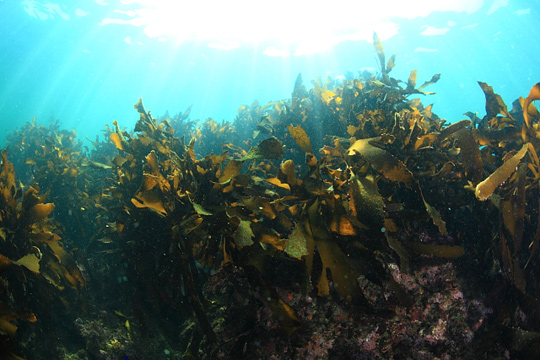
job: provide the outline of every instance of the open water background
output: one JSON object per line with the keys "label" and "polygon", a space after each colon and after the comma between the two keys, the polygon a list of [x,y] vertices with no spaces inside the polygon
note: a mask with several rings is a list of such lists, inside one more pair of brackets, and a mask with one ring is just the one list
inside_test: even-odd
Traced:
{"label": "open water background", "polygon": [[540,1],[501,0],[385,2],[379,5],[346,1],[320,3],[297,1],[288,6],[286,2],[206,1],[201,2],[128,0],[65,1],[61,2],[0,0],[0,145],[4,144],[5,134],[35,117],[45,125],[52,119],[59,119],[63,128],[75,128],[80,138],[94,138],[108,124],[115,120],[130,130],[139,116],[132,107],[140,96],[154,116],[180,113],[193,104],[191,119],[233,120],[239,106],[252,103],[256,99],[263,103],[290,97],[296,77],[301,72],[306,85],[317,76],[340,76],[366,68],[378,71],[379,65],[370,40],[375,30],[383,42],[387,60],[393,54],[397,54],[396,65],[390,76],[406,81],[410,70],[418,70],[418,85],[428,80],[437,72],[443,75],[437,84],[426,89],[438,93],[422,100],[425,105],[435,103],[434,112],[452,122],[463,119],[466,111],[478,112],[481,118],[484,114],[484,96],[476,81],[485,81],[503,97],[508,106],[519,96],[526,96],[532,85],[540,80]]}

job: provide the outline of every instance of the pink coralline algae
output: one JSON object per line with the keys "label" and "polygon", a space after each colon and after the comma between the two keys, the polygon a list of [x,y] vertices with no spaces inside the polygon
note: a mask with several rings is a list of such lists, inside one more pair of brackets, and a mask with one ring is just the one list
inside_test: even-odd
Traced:
{"label": "pink coralline algae", "polygon": [[[228,295],[229,307],[238,307],[234,319],[220,319],[220,328],[230,340],[236,336],[253,337],[256,341],[246,340],[242,356],[259,359],[289,359],[293,358],[312,359],[376,359],[385,358],[430,359],[445,359],[468,358],[463,354],[470,354],[475,332],[479,331],[491,314],[490,309],[479,299],[467,299],[452,262],[419,266],[406,273],[402,272],[396,264],[388,263],[386,269],[390,279],[384,284],[375,284],[363,276],[358,279],[360,287],[369,306],[358,306],[349,304],[334,293],[325,297],[320,297],[315,294],[305,294],[299,289],[277,288],[277,293],[295,312],[300,322],[298,329],[287,337],[280,333],[279,326],[273,319],[263,288],[249,285],[242,270],[234,267],[226,267],[214,276],[215,285],[224,284],[229,285],[207,288],[210,292]],[[258,327],[252,329],[248,327],[238,328],[239,324],[249,324],[249,317],[257,319]],[[246,303],[247,298],[256,299],[253,303]],[[235,281],[225,281],[228,277],[233,277]],[[231,284],[237,284],[234,290]]]}

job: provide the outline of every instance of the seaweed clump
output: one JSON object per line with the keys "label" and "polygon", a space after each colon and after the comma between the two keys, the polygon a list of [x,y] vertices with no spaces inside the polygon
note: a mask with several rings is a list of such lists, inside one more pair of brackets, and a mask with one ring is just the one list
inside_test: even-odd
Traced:
{"label": "seaweed clump", "polygon": [[[168,356],[155,348],[157,344],[188,359],[283,358],[393,358],[503,357],[506,352],[519,357],[535,357],[538,334],[538,246],[540,230],[538,182],[540,175],[538,113],[532,102],[540,97],[540,85],[535,85],[527,98],[518,100],[511,111],[488,84],[478,83],[486,96],[486,116],[467,113],[469,118],[448,124],[414,96],[430,95],[425,89],[441,79],[437,73],[418,87],[416,69],[405,82],[390,77],[396,57],[386,60],[382,44],[375,33],[374,42],[381,73],[350,76],[342,81],[317,79],[309,92],[299,74],[290,99],[262,105],[241,106],[234,122],[220,124],[211,119],[202,122],[189,120],[189,111],[158,122],[139,100],[135,106],[139,116],[133,132],[124,131],[116,121],[104,131],[110,143],[94,142],[93,160],[75,152],[66,159],[47,155],[39,162],[34,154],[28,166],[51,160],[52,169],[61,169],[64,159],[68,165],[56,175],[61,178],[76,170],[78,195],[71,200],[99,219],[84,249],[92,276],[91,308],[102,314],[99,319],[83,313],[75,324],[86,341],[88,353],[137,358]],[[32,252],[30,246],[24,254],[6,254],[12,269],[19,269],[19,259]],[[101,170],[92,176],[77,169],[90,165]],[[116,330],[94,332],[107,319]],[[58,216],[58,221],[66,230],[70,219]],[[106,296],[107,302],[97,302],[98,296]],[[46,181],[42,172],[35,181]],[[61,185],[50,186],[51,193]]]}
{"label": "seaweed clump", "polygon": [[[77,291],[85,286],[85,279],[81,270],[71,254],[61,243],[61,239],[56,233],[56,227],[48,217],[54,209],[54,204],[45,202],[46,196],[42,195],[38,186],[24,188],[17,182],[13,165],[8,160],[5,150],[2,154],[2,170],[0,174],[0,240],[1,244],[0,263],[1,284],[0,313],[0,331],[2,351],[8,359],[18,359],[17,352],[12,346],[11,340],[15,337],[20,321],[34,323],[38,321],[56,323],[50,309],[58,307],[63,308],[61,291],[67,292],[69,288],[76,293],[72,297],[77,298]],[[43,347],[43,354],[49,350]]]}

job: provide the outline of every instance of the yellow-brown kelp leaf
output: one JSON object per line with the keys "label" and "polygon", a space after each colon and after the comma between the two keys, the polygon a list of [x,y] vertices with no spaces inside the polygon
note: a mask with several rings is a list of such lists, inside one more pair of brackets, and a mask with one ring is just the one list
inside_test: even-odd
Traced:
{"label": "yellow-brown kelp leaf", "polygon": [[426,92],[421,89],[424,89],[426,87],[436,83],[440,79],[441,75],[442,74],[438,73],[434,75],[433,75],[431,79],[420,86],[417,90],[418,92],[429,95],[432,94],[436,94],[433,92]]}
{"label": "yellow-brown kelp leaf", "polygon": [[307,244],[307,240],[303,224],[297,223],[288,238],[287,244],[285,248],[285,252],[290,256],[294,258],[300,259],[308,254]]}
{"label": "yellow-brown kelp leaf", "polygon": [[272,220],[276,218],[277,214],[274,208],[270,202],[266,199],[261,197],[255,196],[251,196],[249,197],[243,197],[241,198],[243,205],[247,207],[250,210],[256,213],[259,213],[267,218]]}
{"label": "yellow-brown kelp leaf", "polygon": [[253,240],[255,236],[251,228],[251,221],[245,221],[241,220],[238,227],[234,233],[234,237],[235,243],[240,250],[244,247],[253,245],[254,241]]}
{"label": "yellow-brown kelp leaf", "polygon": [[[341,296],[349,302],[356,301],[364,297],[363,296],[357,281],[357,275],[349,262],[347,256],[335,242],[329,240],[329,232],[326,226],[326,222],[321,213],[321,201],[315,200],[308,209],[309,223],[309,234],[313,237],[314,243],[318,250],[322,262],[323,268],[317,283],[318,294],[322,296],[330,294],[330,290],[327,275],[327,270],[330,271],[336,289]],[[309,255],[306,259],[309,271],[312,264]],[[307,248],[311,249],[309,238],[307,240]]]}
{"label": "yellow-brown kelp leaf", "polygon": [[291,125],[288,125],[287,128],[290,133],[296,142],[303,152],[308,153],[313,153],[313,152],[310,140],[307,134],[303,128],[299,125],[295,127]]}
{"label": "yellow-brown kelp leaf", "polygon": [[438,135],[437,137],[437,141],[440,142],[442,141],[453,134],[471,125],[471,121],[466,119],[452,124],[443,129]]}
{"label": "yellow-brown kelp leaf", "polygon": [[293,308],[286,303],[276,295],[269,297],[269,306],[272,311],[273,318],[278,322],[280,330],[284,332],[288,336],[292,335],[299,327],[301,323],[294,311]]}
{"label": "yellow-brown kelp leaf", "polygon": [[[292,187],[300,186],[302,184],[302,180],[296,178],[295,168],[293,160],[286,160],[281,164],[280,169],[280,179],[282,182],[284,181]],[[283,179],[282,177],[281,175],[283,175]]]}
{"label": "yellow-brown kelp leaf", "polygon": [[77,169],[70,167],[72,168],[65,168],[63,172],[62,171],[62,175],[67,175],[69,177],[73,177],[71,178],[77,177],[78,173]]}
{"label": "yellow-brown kelp leaf", "polygon": [[416,85],[417,74],[417,70],[412,70],[410,73],[409,80],[408,78],[407,88],[414,89],[414,88]]}
{"label": "yellow-brown kelp leaf", "polygon": [[540,83],[536,83],[531,89],[529,94],[525,100],[522,106],[523,110],[523,116],[527,127],[531,128],[531,123],[529,113],[529,105],[533,102],[531,101],[540,100]]}
{"label": "yellow-brown kelp leaf", "polygon": [[159,185],[159,179],[155,176],[152,174],[144,173],[143,178],[139,191],[140,192],[148,191],[153,189],[157,186]]}
{"label": "yellow-brown kelp leaf", "polygon": [[302,77],[300,73],[299,73],[295,82],[294,89],[292,95],[292,103],[291,110],[295,111],[293,110],[299,109],[303,99],[308,97],[308,94],[304,85],[303,84]]}
{"label": "yellow-brown kelp leaf", "polygon": [[253,131],[253,135],[252,136],[254,140],[259,134],[272,134],[275,132],[274,128],[274,124],[268,115],[263,115],[260,121],[257,125],[257,129]]}
{"label": "yellow-brown kelp leaf", "polygon": [[[17,326],[13,324],[3,317],[0,317],[0,335],[5,335],[11,338],[15,337],[16,332],[18,328]],[[24,358],[15,357],[11,357],[9,356],[14,354],[7,354],[7,359],[22,359]]]}
{"label": "yellow-brown kelp leaf", "polygon": [[[16,186],[15,175],[14,167],[12,163],[7,160],[7,153],[5,149],[2,153],[2,171],[0,174],[0,181],[11,194],[9,194],[9,198],[10,196],[15,193]],[[8,198],[8,196],[5,197]]]}
{"label": "yellow-brown kelp leaf", "polygon": [[349,236],[353,236],[357,234],[357,232],[351,220],[346,214],[336,214],[334,213],[331,220],[330,225],[330,229],[334,232],[340,235]]}
{"label": "yellow-brown kelp leaf", "polygon": [[421,109],[421,113],[425,118],[432,119],[433,115],[432,108],[433,108],[433,104],[431,104],[427,106],[422,110]]}
{"label": "yellow-brown kelp leaf", "polygon": [[146,136],[139,135],[138,139],[137,140],[137,144],[139,144],[140,143],[143,147],[148,148],[152,148],[158,151],[159,153],[164,154],[168,154],[168,148],[164,146],[158,141],[150,137]]}
{"label": "yellow-brown kelp leaf", "polygon": [[[170,184],[160,172],[159,169],[159,161],[156,154],[153,149],[146,157],[147,164],[145,166],[145,171],[151,175],[144,174],[145,178],[150,178],[155,179],[161,191],[170,191]],[[154,187],[153,186],[149,188],[145,188],[144,190],[148,190]]]}
{"label": "yellow-brown kelp leaf", "polygon": [[267,250],[274,249],[281,251],[283,251],[286,245],[286,239],[281,239],[278,234],[272,229],[270,229],[259,226],[256,232],[256,240],[259,242],[263,249]]}
{"label": "yellow-brown kelp leaf", "polygon": [[124,150],[123,145],[120,139],[120,136],[116,133],[112,133],[110,136],[111,141],[112,141],[119,150]]}
{"label": "yellow-brown kelp leaf", "polygon": [[327,216],[328,226],[331,231],[340,235],[347,236],[353,236],[357,234],[357,230],[353,224],[353,221],[357,226],[364,227],[362,223],[361,225],[355,218],[351,218],[347,212],[341,199],[337,194],[332,197],[330,196],[325,199],[325,207],[329,212],[329,216]]}
{"label": "yellow-brown kelp leaf", "polygon": [[135,103],[134,107],[140,115],[140,119],[146,121],[150,119],[150,117],[148,113],[145,109],[143,103],[142,97],[140,97],[136,104]]}
{"label": "yellow-brown kelp leaf", "polygon": [[241,161],[256,159],[280,159],[284,153],[283,147],[281,142],[274,137],[271,137],[260,142],[258,146],[254,147],[251,147],[246,156],[238,160]]}
{"label": "yellow-brown kelp leaf", "polygon": [[93,167],[95,168],[107,170],[112,168],[112,166],[102,163],[91,160],[83,160],[81,164],[81,166],[86,167]]}
{"label": "yellow-brown kelp leaf", "polygon": [[0,303],[0,335],[2,335],[2,339],[0,343],[0,358],[3,360],[24,360],[24,359],[14,354],[9,342],[8,338],[14,338],[17,330],[18,326],[12,323],[12,321],[21,320],[32,322],[36,322],[37,320],[36,316],[31,311],[23,311],[17,310],[1,302]]}
{"label": "yellow-brown kelp leaf", "polygon": [[33,313],[29,311],[25,311],[17,310],[1,302],[0,303],[0,317],[6,317],[12,319],[19,319],[33,323],[37,321],[36,317]]}
{"label": "yellow-brown kelp leaf", "polygon": [[54,286],[62,292],[65,288],[62,281],[63,277],[60,275],[66,271],[59,263],[52,260],[49,258],[41,272],[42,276],[43,276]]}
{"label": "yellow-brown kelp leaf", "polygon": [[121,167],[127,160],[128,159],[121,156],[118,156],[113,159],[114,166],[115,164],[117,167]]}
{"label": "yellow-brown kelp leaf", "polygon": [[326,105],[330,105],[330,104],[334,99],[337,104],[340,104],[342,99],[335,93],[333,91],[324,89],[319,89],[320,90],[316,91],[320,97],[320,98]]}
{"label": "yellow-brown kelp leaf", "polygon": [[41,203],[33,206],[29,211],[29,216],[33,223],[34,222],[38,222],[42,220],[48,216],[54,209],[55,207],[53,203],[41,204]]}
{"label": "yellow-brown kelp leaf", "polygon": [[474,113],[470,111],[466,112],[462,114],[466,116],[472,121],[473,127],[473,128],[477,126],[477,125],[481,123],[482,119],[477,116],[477,113]]}
{"label": "yellow-brown kelp leaf", "polygon": [[145,158],[147,163],[153,171],[158,172],[159,172],[159,161],[157,158],[157,156],[154,150],[152,150]]}
{"label": "yellow-brown kelp leaf", "polygon": [[534,174],[534,179],[535,181],[539,179],[540,179],[540,160],[534,146],[530,146],[529,149],[529,155],[532,161],[533,162],[528,165],[529,170]]}
{"label": "yellow-brown kelp leaf", "polygon": [[18,326],[12,323],[12,321],[21,320],[36,322],[37,320],[34,314],[28,311],[18,311],[0,302],[0,333],[1,337],[0,346],[0,358],[3,360],[25,360],[22,358],[15,354],[15,346],[11,343],[11,339],[15,338]]}
{"label": "yellow-brown kelp leaf", "polygon": [[39,262],[42,256],[41,252],[39,248],[33,245],[33,249],[35,253],[31,253],[24,256],[17,261],[13,261],[0,253],[0,273],[8,268],[13,265],[23,266],[32,272],[39,273]]}
{"label": "yellow-brown kelp leaf", "polygon": [[460,257],[464,255],[464,249],[462,246],[440,245],[427,244],[413,243],[408,243],[406,246],[414,252],[421,255],[425,255],[442,258],[456,258]]}
{"label": "yellow-brown kelp leaf", "polygon": [[79,267],[73,258],[59,242],[60,238],[58,235],[48,232],[41,232],[43,233],[33,234],[34,241],[46,243],[53,252],[56,258],[57,262],[50,260],[48,263],[41,267],[41,273],[55,285],[59,288],[61,288],[59,281],[61,279],[67,281],[74,288],[85,285],[85,279]]}
{"label": "yellow-brown kelp leaf", "polygon": [[396,252],[399,257],[400,261],[400,267],[401,271],[405,272],[409,272],[410,262],[410,257],[408,252],[401,242],[397,238],[398,227],[393,220],[389,218],[385,218],[384,225],[384,234],[388,244],[390,248]]}
{"label": "yellow-brown kelp leaf", "polygon": [[372,228],[381,228],[384,220],[384,202],[382,197],[377,190],[377,185],[375,179],[372,177],[358,177],[352,172],[350,182],[350,194],[349,207],[351,214],[364,224]]}
{"label": "yellow-brown kelp leaf", "polygon": [[165,209],[160,197],[159,193],[153,190],[143,191],[137,193],[134,198],[130,199],[133,205],[138,208],[148,208],[157,212],[162,215],[167,215],[167,211]]}
{"label": "yellow-brown kelp leaf", "polygon": [[359,126],[348,125],[347,130],[347,132],[351,137],[355,136],[355,135],[358,131],[362,129],[362,128],[363,127]]}
{"label": "yellow-brown kelp leaf", "polygon": [[431,134],[427,134],[419,136],[414,143],[414,149],[416,150],[428,148],[432,147],[435,142],[437,139],[437,134],[433,133],[429,133]]}
{"label": "yellow-brown kelp leaf", "polygon": [[338,293],[350,303],[363,297],[357,281],[357,275],[353,270],[346,255],[335,242],[324,240],[315,242],[322,262],[323,270],[318,283],[318,290],[319,295],[329,295],[329,286],[327,276],[327,270],[330,270],[334,285]]}
{"label": "yellow-brown kelp leaf", "polygon": [[243,165],[242,161],[235,160],[231,160],[227,164],[225,168],[218,178],[218,182],[220,183],[224,183],[239,175],[241,171]]}
{"label": "yellow-brown kelp leaf", "polygon": [[396,55],[392,55],[390,59],[388,61],[386,68],[386,73],[388,73],[394,68],[395,64]]}
{"label": "yellow-brown kelp leaf", "polygon": [[18,260],[14,262],[15,264],[26,267],[29,270],[35,273],[39,273],[39,269],[40,267],[39,263],[41,259],[42,258],[38,258],[35,254],[27,254]]}
{"label": "yellow-brown kelp leaf", "polygon": [[280,187],[284,189],[290,190],[291,188],[289,184],[281,182],[279,179],[274,177],[275,178],[270,178],[264,179],[268,182],[276,186]]}
{"label": "yellow-brown kelp leaf", "polygon": [[117,121],[115,120],[114,119],[113,124],[115,127],[115,132],[110,135],[110,138],[113,142],[117,148],[117,149],[125,151],[128,146],[128,144],[121,131]]}
{"label": "yellow-brown kelp leaf", "polygon": [[521,131],[520,127],[512,126],[508,126],[498,129],[492,129],[485,127],[480,127],[473,130],[476,139],[479,145],[485,145],[498,146],[498,143],[509,141],[513,141],[520,135]]}
{"label": "yellow-brown kelp leaf", "polygon": [[441,234],[446,235],[447,233],[446,224],[442,219],[439,212],[425,200],[424,196],[422,192],[419,184],[418,183],[418,188],[423,202],[427,212],[431,218],[433,222],[438,228],[438,229]]}
{"label": "yellow-brown kelp leaf", "polygon": [[527,167],[525,164],[521,164],[517,172],[517,185],[511,195],[501,202],[501,211],[505,208],[505,203],[511,203],[506,207],[508,211],[502,214],[504,218],[505,225],[510,224],[512,229],[511,233],[513,238],[513,251],[514,255],[513,257],[518,264],[520,263],[519,257],[520,257],[521,246],[524,230],[524,219],[526,215],[526,193],[525,189],[526,183],[526,171]]}
{"label": "yellow-brown kelp leaf", "polygon": [[212,213],[204,209],[203,206],[199,205],[199,204],[192,202],[193,207],[197,214],[201,215],[210,216],[212,215]]}
{"label": "yellow-brown kelp leaf", "polygon": [[500,114],[506,117],[511,117],[507,110],[507,107],[500,95],[494,93],[493,88],[486,83],[478,81],[478,83],[485,95],[486,99],[486,112],[489,119],[493,118]]}
{"label": "yellow-brown kelp leaf", "polygon": [[383,46],[381,41],[377,34],[374,31],[373,36],[373,44],[377,54],[380,63],[381,69],[381,70],[384,74],[385,71],[385,55],[383,50]]}
{"label": "yellow-brown kelp leaf", "polygon": [[[298,328],[301,323],[292,307],[283,301],[274,287],[273,287],[268,280],[263,282],[262,286],[264,290],[263,293],[264,299],[268,300],[268,305],[272,311],[272,315],[278,324],[280,330],[288,336],[292,335]],[[249,254],[247,265],[255,267],[267,279],[268,276],[265,264],[267,255],[267,253],[261,246],[254,246],[246,249]]]}
{"label": "yellow-brown kelp leaf", "polygon": [[[418,121],[417,121],[413,118],[411,118],[411,119],[408,126],[410,130],[403,141],[403,143],[407,149],[409,146],[409,144],[414,144],[417,142],[414,140],[418,139],[421,135],[423,131]],[[389,144],[394,142],[390,139],[384,139],[386,141],[390,140]],[[383,139],[384,138],[382,136],[381,139]]]}
{"label": "yellow-brown kelp leaf", "polygon": [[13,265],[13,261],[12,261],[4,255],[0,254],[0,273],[9,268],[9,267]]}
{"label": "yellow-brown kelp leaf", "polygon": [[401,161],[389,153],[384,150],[370,144],[371,141],[381,140],[378,138],[361,139],[352,144],[348,151],[348,156],[352,156],[358,153],[366,160],[372,164],[376,170],[392,181],[401,182],[408,186],[412,184],[414,179],[413,175]]}
{"label": "yellow-brown kelp leaf", "polygon": [[463,128],[455,133],[454,136],[456,139],[456,146],[460,148],[463,161],[463,165],[467,178],[471,180],[475,186],[482,179],[483,167],[482,157],[475,139],[470,130]]}
{"label": "yellow-brown kelp leaf", "polygon": [[496,188],[506,181],[515,170],[517,166],[525,155],[529,146],[533,146],[528,143],[523,145],[521,149],[513,156],[509,159],[487,178],[476,186],[475,195],[479,200],[484,201],[488,199],[492,195]]}

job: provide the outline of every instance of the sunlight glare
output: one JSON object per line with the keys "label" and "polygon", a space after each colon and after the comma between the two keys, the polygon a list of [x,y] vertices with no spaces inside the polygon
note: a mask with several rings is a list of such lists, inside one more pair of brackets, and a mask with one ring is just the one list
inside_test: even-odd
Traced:
{"label": "sunlight glare", "polygon": [[399,26],[391,19],[401,18],[410,19],[426,16],[435,11],[476,12],[483,4],[483,0],[457,0],[452,2],[436,0],[417,0],[405,2],[400,0],[389,0],[382,2],[366,2],[337,0],[333,2],[325,2],[278,0],[273,1],[233,0],[227,1],[205,0],[189,2],[185,1],[157,0],[122,0],[122,6],[128,9],[116,9],[117,18],[104,18],[100,25],[119,24],[142,26],[146,35],[153,38],[164,38],[178,45],[187,41],[203,42],[212,47],[227,50],[246,45],[261,45],[267,54],[276,56],[307,55],[327,50],[340,42],[348,40],[356,41],[360,40],[371,41],[374,30],[383,41],[397,34]]}

